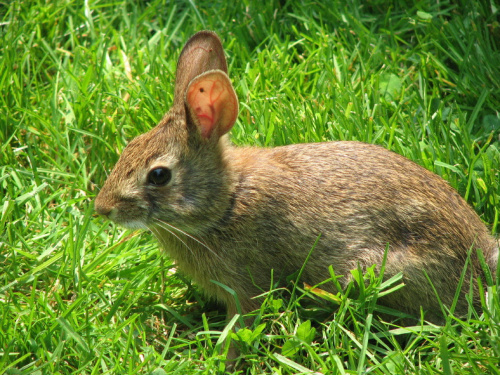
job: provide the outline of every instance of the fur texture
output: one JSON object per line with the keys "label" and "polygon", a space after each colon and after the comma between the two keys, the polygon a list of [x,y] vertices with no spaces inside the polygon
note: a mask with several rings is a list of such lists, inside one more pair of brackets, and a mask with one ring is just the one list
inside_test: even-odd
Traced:
{"label": "fur texture", "polygon": [[[179,59],[173,108],[155,128],[133,140],[126,148],[94,203],[97,212],[126,227],[149,229],[182,270],[208,293],[226,305],[230,315],[236,312],[234,298],[210,280],[216,280],[237,292],[244,313],[259,307],[259,301],[251,298],[271,288],[272,278],[276,283],[300,269],[317,238],[321,236],[305,268],[301,281],[313,285],[329,278],[328,266],[332,265],[337,274],[344,275],[343,286],[349,281],[350,270],[360,266],[364,268],[381,263],[385,249],[389,246],[386,277],[403,272],[405,287],[385,297],[381,303],[413,315],[419,315],[421,306],[430,321],[440,322],[438,302],[424,274],[429,275],[443,302],[449,306],[453,299],[468,253],[472,249],[470,272],[475,278],[484,276],[474,249],[482,250],[492,270],[497,270],[498,244],[473,210],[444,180],[407,159],[381,147],[357,142],[335,142],[293,145],[269,149],[232,147],[223,135],[233,126],[237,112],[237,101],[229,80],[222,45],[214,33],[204,31],[196,34],[187,43]],[[152,185],[147,176],[156,168],[169,169],[172,179],[163,186]],[[467,312],[467,303],[462,295],[456,310],[460,315]],[[475,306],[480,303],[475,285]],[[467,284],[463,288],[464,294],[470,290]]]}

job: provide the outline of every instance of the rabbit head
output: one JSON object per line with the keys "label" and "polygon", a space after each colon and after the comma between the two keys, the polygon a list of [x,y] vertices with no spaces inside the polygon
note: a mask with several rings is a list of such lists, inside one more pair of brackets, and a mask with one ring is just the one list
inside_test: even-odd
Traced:
{"label": "rabbit head", "polygon": [[238,102],[227,73],[227,67],[222,46],[215,33],[203,31],[192,37],[185,46],[178,60],[173,106],[156,127],[131,141],[125,149],[95,201],[95,209],[100,214],[127,228],[148,228],[158,220],[166,221],[178,228],[192,233],[202,231],[222,214],[228,202],[223,198],[229,177],[224,167],[224,136],[235,123],[238,112]]}

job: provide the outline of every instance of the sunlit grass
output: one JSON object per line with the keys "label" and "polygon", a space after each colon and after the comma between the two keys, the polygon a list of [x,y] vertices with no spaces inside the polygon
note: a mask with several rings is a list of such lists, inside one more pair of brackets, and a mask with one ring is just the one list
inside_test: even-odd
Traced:
{"label": "sunlit grass", "polygon": [[382,290],[378,279],[370,274],[370,287],[356,298],[344,292],[331,301],[314,294],[302,297],[300,282],[291,301],[290,290],[269,292],[252,325],[234,334],[220,311],[180,274],[168,258],[161,255],[151,234],[123,231],[93,214],[93,200],[128,140],[154,126],[171,105],[176,61],[183,44],[198,29],[214,29],[222,38],[227,54],[230,74],[240,101],[240,117],[232,133],[233,143],[266,146],[345,139],[376,143],[403,155],[444,177],[476,210],[496,234],[498,229],[500,150],[500,29],[498,9],[488,2],[340,2],[264,2],[186,1],[167,4],[161,1],[37,1],[0,3],[0,373],[71,374],[223,373],[226,368],[225,356],[230,340],[238,343],[246,359],[241,373],[325,373],[498,374],[500,311],[496,282],[486,283],[482,314],[463,321],[450,316],[443,327],[416,325],[410,334],[377,318],[376,298]]}

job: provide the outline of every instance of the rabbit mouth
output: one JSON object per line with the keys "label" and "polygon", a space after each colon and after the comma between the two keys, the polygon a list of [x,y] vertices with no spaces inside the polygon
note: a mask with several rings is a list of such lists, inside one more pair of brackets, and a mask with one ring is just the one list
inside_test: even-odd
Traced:
{"label": "rabbit mouth", "polygon": [[140,229],[147,230],[148,228],[148,226],[143,222],[135,220],[130,220],[132,221],[122,221],[124,222],[119,221],[115,221],[116,223],[125,228],[131,230],[135,230]]}
{"label": "rabbit mouth", "polygon": [[126,229],[133,230],[141,229],[146,230],[148,229],[148,224],[143,220],[135,218],[128,217],[124,214],[120,214],[118,210],[114,209],[106,213],[100,212],[99,213],[116,224]]}

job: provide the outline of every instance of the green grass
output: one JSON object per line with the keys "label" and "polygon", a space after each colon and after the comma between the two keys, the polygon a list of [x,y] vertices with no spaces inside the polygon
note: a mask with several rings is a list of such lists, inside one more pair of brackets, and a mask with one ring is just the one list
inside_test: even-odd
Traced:
{"label": "green grass", "polygon": [[226,323],[222,313],[179,273],[148,233],[131,233],[115,227],[93,213],[93,199],[127,142],[155,125],[171,104],[176,61],[184,42],[198,29],[217,30],[227,51],[230,74],[241,102],[239,119],[231,136],[235,143],[265,146],[344,139],[378,143],[409,158],[444,177],[464,196],[496,234],[499,230],[500,110],[500,7],[492,1],[310,1],[304,2],[282,1],[143,1],[13,0],[0,3],[0,374],[223,374],[229,340],[238,341],[248,360],[241,373],[418,374],[500,374],[500,308],[497,279],[482,285],[489,292],[482,311],[461,320],[450,315],[443,327],[419,325],[410,332],[385,324],[375,317],[376,297],[390,287],[368,272],[369,286],[358,298],[340,293],[333,302],[311,293],[287,299],[288,290],[269,293],[252,326],[233,334],[233,322]]}

